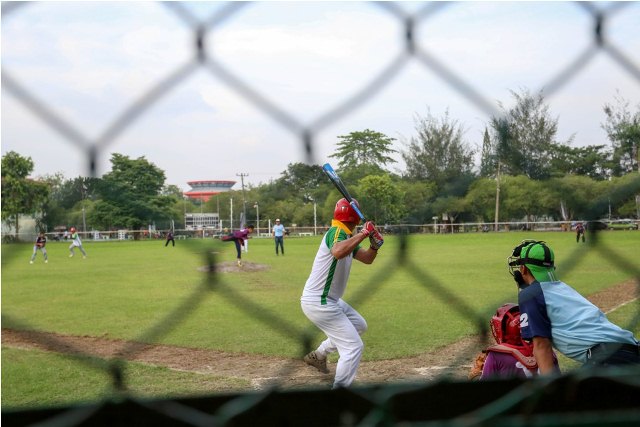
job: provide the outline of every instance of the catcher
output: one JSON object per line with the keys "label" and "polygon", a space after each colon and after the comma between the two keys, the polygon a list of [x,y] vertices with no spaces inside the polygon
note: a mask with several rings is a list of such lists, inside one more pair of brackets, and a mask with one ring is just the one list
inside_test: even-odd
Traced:
{"label": "catcher", "polygon": [[44,232],[40,232],[35,242],[33,249],[33,253],[30,260],[30,264],[33,264],[37,254],[38,249],[42,252],[44,258],[44,262],[48,264],[48,257],[47,252],[45,247],[47,240],[46,236]]}
{"label": "catcher", "polygon": [[[474,365],[469,374],[469,380],[478,379],[518,377],[525,378],[531,377],[538,374],[538,367],[533,352],[533,345],[522,339],[520,331],[520,314],[518,305],[511,303],[507,303],[498,308],[490,323],[491,331],[496,343],[484,350],[477,356]],[[557,368],[558,363],[554,353],[554,362]]]}

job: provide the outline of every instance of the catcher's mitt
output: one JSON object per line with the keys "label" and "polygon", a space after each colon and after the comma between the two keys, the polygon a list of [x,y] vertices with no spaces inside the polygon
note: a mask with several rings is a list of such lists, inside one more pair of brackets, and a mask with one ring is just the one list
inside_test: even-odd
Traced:
{"label": "catcher's mitt", "polygon": [[487,353],[481,351],[476,357],[473,365],[469,373],[468,378],[470,380],[474,380],[479,379],[482,373],[485,361],[487,357]]}

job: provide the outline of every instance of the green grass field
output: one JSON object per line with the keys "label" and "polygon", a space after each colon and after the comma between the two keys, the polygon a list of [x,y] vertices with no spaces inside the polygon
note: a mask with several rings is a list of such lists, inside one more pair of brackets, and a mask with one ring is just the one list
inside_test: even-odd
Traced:
{"label": "green grass field", "polygon": [[[302,353],[302,337],[312,332],[315,346],[322,337],[300,311],[299,299],[321,236],[310,238],[290,238],[285,241],[286,256],[276,257],[271,239],[252,239],[243,261],[265,265],[266,270],[207,274],[198,269],[206,265],[210,253],[219,262],[235,262],[234,245],[213,240],[178,241],[176,247],[164,247],[164,241],[84,243],[89,258],[68,257],[68,243],[48,243],[49,263],[44,265],[41,254],[29,265],[32,244],[3,245],[2,250],[2,328],[30,328],[64,334],[144,341],[191,347],[296,358]],[[499,304],[517,301],[517,289],[506,267],[506,257],[523,238],[545,239],[555,251],[559,277],[586,296],[633,277],[628,266],[638,269],[639,231],[600,232],[598,245],[576,244],[574,233],[492,233],[409,236],[406,254],[400,252],[400,238],[389,235],[374,265],[355,263],[345,299],[362,313],[369,323],[364,360],[391,359],[415,355],[432,350],[478,332],[478,323],[486,323]],[[109,382],[103,372],[82,366],[67,358],[42,352],[2,348],[2,408],[95,399],[108,389]],[[137,394],[206,391],[208,382],[230,381],[131,363],[127,368],[133,375]],[[638,311],[635,304],[609,316],[623,327],[629,327]],[[58,388],[61,375],[77,387]]]}

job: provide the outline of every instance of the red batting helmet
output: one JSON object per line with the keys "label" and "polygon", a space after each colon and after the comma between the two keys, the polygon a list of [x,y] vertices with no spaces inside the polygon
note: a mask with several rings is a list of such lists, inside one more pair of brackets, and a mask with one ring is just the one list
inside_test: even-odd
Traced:
{"label": "red batting helmet", "polygon": [[[350,204],[344,197],[336,203],[334,211],[334,216],[333,218],[342,222],[349,222],[357,224],[360,222],[360,218],[356,212]],[[356,205],[359,207],[357,200],[353,199]]]}
{"label": "red batting helmet", "polygon": [[491,319],[490,324],[492,333],[495,339],[498,344],[504,344],[521,345],[522,341],[520,330],[520,314],[518,305],[511,303],[507,303],[498,308],[495,315]]}

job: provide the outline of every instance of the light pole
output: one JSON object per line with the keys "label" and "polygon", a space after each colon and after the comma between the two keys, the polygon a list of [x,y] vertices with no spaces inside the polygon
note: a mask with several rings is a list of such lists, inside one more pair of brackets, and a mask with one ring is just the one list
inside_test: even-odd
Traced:
{"label": "light pole", "polygon": [[496,177],[496,191],[495,206],[494,229],[497,232],[499,228],[498,224],[499,218],[499,214],[500,186],[500,162],[498,162],[497,172]]}
{"label": "light pole", "polygon": [[259,203],[257,202],[255,202],[254,207],[256,210],[257,219],[256,222],[257,235],[259,238],[260,234],[260,230],[259,221],[260,220],[259,213]]}
{"label": "light pole", "polygon": [[[241,187],[242,193],[243,209],[242,211],[243,219],[245,223],[247,222],[246,209],[245,188],[244,181],[244,177],[248,177],[250,175],[243,173],[239,173],[241,174],[236,174],[236,175],[241,177]],[[243,223],[239,224],[239,227],[242,228],[243,224],[241,224]]]}
{"label": "light pole", "polygon": [[85,199],[87,188],[84,184],[83,182],[81,185],[82,206],[83,229],[83,231],[85,234],[86,237],[86,226],[85,205]]}
{"label": "light pole", "polygon": [[315,199],[314,202],[314,237],[317,233],[317,205]]}

